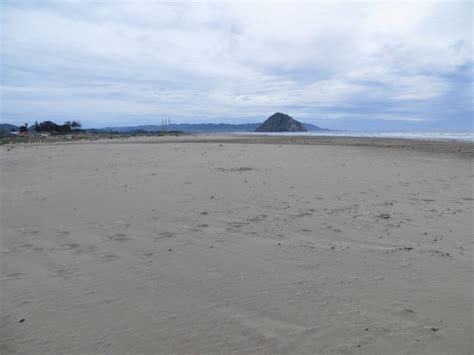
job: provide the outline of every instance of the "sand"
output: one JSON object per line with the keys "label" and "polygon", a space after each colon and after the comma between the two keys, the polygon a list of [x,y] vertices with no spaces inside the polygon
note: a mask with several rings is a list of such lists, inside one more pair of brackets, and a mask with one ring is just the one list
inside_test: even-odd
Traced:
{"label": "sand", "polygon": [[7,145],[1,146],[1,297],[0,352],[22,354],[346,354],[471,354],[473,350],[472,238],[473,196],[472,143],[405,142],[398,140],[318,140],[251,137],[198,136],[179,138],[170,137],[60,144]]}

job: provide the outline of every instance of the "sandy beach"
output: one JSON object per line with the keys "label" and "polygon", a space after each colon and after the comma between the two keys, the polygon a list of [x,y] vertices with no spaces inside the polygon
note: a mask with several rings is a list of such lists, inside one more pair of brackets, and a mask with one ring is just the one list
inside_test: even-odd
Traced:
{"label": "sandy beach", "polygon": [[1,235],[1,294],[0,353],[14,354],[471,354],[473,350],[473,252],[473,143],[404,141],[395,139],[303,138],[201,135],[53,144],[4,145],[0,147]]}

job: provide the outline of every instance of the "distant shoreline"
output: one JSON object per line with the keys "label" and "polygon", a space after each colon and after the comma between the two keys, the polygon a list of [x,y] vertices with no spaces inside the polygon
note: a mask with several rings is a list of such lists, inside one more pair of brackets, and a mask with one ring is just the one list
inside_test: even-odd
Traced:
{"label": "distant shoreline", "polygon": [[94,134],[86,133],[75,136],[54,136],[28,139],[28,137],[19,141],[13,139],[4,141],[2,146],[7,147],[12,144],[41,145],[58,144],[147,144],[182,143],[207,143],[230,144],[240,143],[247,144],[307,145],[333,145],[337,146],[399,149],[407,151],[417,151],[432,154],[437,154],[474,159],[474,145],[473,141],[449,140],[442,140],[393,138],[387,137],[381,138],[320,135],[280,135],[258,134],[226,134],[204,133],[195,134],[187,133],[180,135],[160,135],[151,133],[145,134]]}
{"label": "distant shoreline", "polygon": [[387,138],[425,140],[434,140],[436,141],[441,140],[474,142],[474,132],[441,132],[443,131],[423,132],[385,131],[354,131],[332,130],[328,130],[324,131],[291,132],[232,132],[228,134],[240,134],[276,136],[319,136],[342,137],[367,138]]}

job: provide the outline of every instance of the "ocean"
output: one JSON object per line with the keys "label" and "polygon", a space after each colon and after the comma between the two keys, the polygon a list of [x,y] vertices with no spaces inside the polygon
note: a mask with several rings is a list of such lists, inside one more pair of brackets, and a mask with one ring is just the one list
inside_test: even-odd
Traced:
{"label": "ocean", "polygon": [[347,137],[362,137],[385,138],[417,139],[430,140],[446,140],[467,141],[474,142],[474,131],[462,132],[397,132],[393,131],[389,132],[363,131],[314,131],[312,132],[269,132],[265,133],[259,132],[250,132],[235,133],[238,134],[253,134],[264,135],[287,136],[324,136]]}

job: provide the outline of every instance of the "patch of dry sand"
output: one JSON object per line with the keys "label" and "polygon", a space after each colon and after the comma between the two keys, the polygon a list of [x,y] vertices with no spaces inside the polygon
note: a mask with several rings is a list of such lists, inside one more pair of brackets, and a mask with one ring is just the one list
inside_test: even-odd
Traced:
{"label": "patch of dry sand", "polygon": [[[100,353],[187,354],[191,353],[376,354],[472,354],[472,333],[472,160],[456,152],[459,146],[435,150],[372,148],[361,145],[293,145],[283,141],[260,141],[258,145],[223,138],[213,142],[186,144],[165,140],[170,144],[147,144],[136,139],[131,142],[51,145],[19,145],[10,150],[1,147],[1,304],[0,347],[2,353]],[[206,139],[201,136],[186,139]]]}

